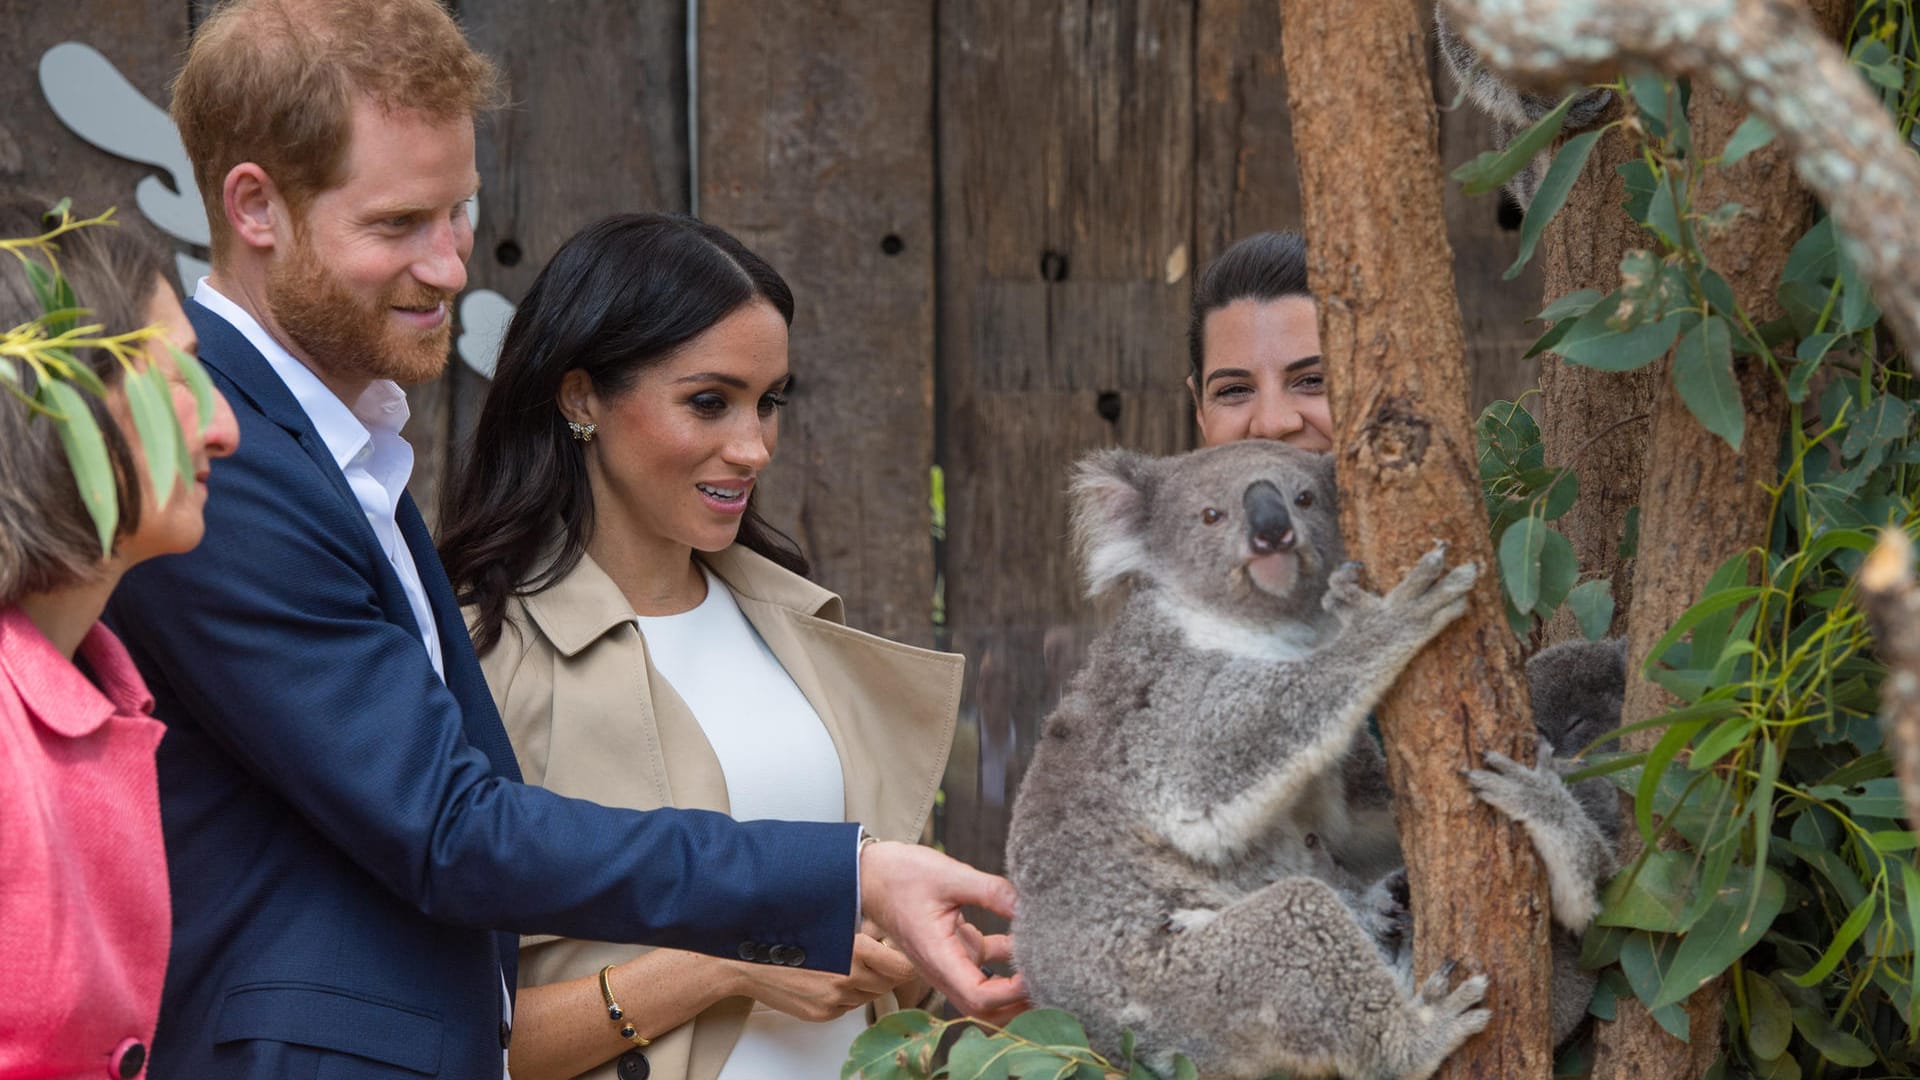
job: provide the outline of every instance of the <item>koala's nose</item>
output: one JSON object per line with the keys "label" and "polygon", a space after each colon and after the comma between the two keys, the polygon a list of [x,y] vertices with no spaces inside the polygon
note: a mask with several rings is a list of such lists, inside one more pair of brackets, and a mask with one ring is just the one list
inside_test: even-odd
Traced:
{"label": "koala's nose", "polygon": [[1247,514],[1249,543],[1256,554],[1263,555],[1290,550],[1296,541],[1286,498],[1271,481],[1261,480],[1248,487],[1243,496],[1243,506]]}

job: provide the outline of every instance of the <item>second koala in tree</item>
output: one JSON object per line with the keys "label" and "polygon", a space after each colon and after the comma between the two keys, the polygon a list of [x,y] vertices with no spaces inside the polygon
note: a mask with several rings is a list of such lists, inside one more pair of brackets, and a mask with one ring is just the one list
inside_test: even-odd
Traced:
{"label": "second koala in tree", "polygon": [[1415,990],[1385,961],[1355,890],[1362,883],[1331,854],[1367,848],[1369,829],[1349,791],[1352,753],[1369,711],[1415,653],[1464,610],[1476,567],[1447,568],[1437,545],[1385,598],[1363,591],[1338,536],[1331,458],[1255,439],[1163,459],[1112,450],[1086,460],[1075,481],[1075,527],[1092,593],[1128,578],[1136,585],[1123,611],[1092,643],[1088,660],[1045,728],[1018,797],[1009,833],[1008,870],[1020,893],[1014,956],[1036,1002],[1078,1013],[1097,1044],[1110,1049],[1131,1029],[1157,1069],[1184,1052],[1207,1077],[1260,1079],[1279,1071],[1360,1078],[1423,1078],[1488,1020],[1480,976],[1453,987],[1445,970]]}
{"label": "second koala in tree", "polygon": [[[1518,89],[1483,66],[1479,54],[1453,31],[1446,14],[1444,0],[1435,0],[1435,27],[1440,56],[1456,83],[1469,99],[1492,120],[1499,143],[1503,147],[1554,109],[1560,99],[1544,97]],[[1614,99],[1610,89],[1591,89],[1580,94],[1570,108],[1563,125],[1563,131],[1579,131],[1596,123]],[[1530,206],[1548,167],[1549,156],[1544,152],[1508,182],[1505,189],[1523,212]]]}

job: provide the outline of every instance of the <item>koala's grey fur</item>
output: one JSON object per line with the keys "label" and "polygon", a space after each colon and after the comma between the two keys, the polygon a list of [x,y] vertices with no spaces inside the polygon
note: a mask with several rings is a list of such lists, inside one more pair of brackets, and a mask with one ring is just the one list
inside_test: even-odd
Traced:
{"label": "koala's grey fur", "polygon": [[[1435,0],[1435,26],[1440,56],[1453,79],[1469,99],[1491,119],[1499,144],[1503,147],[1558,106],[1559,98],[1547,98],[1518,89],[1485,68],[1471,45],[1454,33],[1448,21],[1443,0]],[[1611,90],[1591,89],[1577,97],[1564,120],[1562,131],[1576,132],[1595,124],[1613,101]],[[1551,158],[1545,150],[1508,182],[1505,189],[1523,211],[1530,206],[1548,167]]]}
{"label": "koala's grey fur", "polygon": [[1367,792],[1378,766],[1355,756],[1368,712],[1418,649],[1463,612],[1476,567],[1446,568],[1438,545],[1384,598],[1363,591],[1338,536],[1331,458],[1253,439],[1162,460],[1117,450],[1090,457],[1077,472],[1075,523],[1091,592],[1100,593],[1125,578],[1135,585],[1122,611],[1091,644],[1087,662],[1046,724],[1015,805],[1008,846],[1008,870],[1021,895],[1014,925],[1014,957],[1035,1002],[1076,1012],[1096,1044],[1111,1050],[1130,1029],[1157,1069],[1184,1052],[1206,1077],[1261,1078],[1283,1070],[1300,1076],[1423,1077],[1488,1021],[1480,976],[1451,989],[1444,969],[1415,990],[1383,955],[1380,886],[1353,866],[1355,852],[1393,863],[1398,853],[1372,851],[1370,806],[1386,806],[1385,789]]}

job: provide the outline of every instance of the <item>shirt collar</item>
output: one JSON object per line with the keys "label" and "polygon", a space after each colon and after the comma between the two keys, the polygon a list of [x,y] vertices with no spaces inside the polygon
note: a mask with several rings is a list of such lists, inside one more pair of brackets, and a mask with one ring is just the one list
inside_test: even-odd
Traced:
{"label": "shirt collar", "polygon": [[16,688],[26,708],[47,728],[70,739],[90,734],[115,715],[149,715],[154,701],[119,639],[97,622],[84,638],[77,652],[98,680],[98,686],[51,644],[21,608],[15,606],[0,614],[0,666]]}
{"label": "shirt collar", "polygon": [[234,326],[257,350],[291,392],[342,471],[370,445],[376,432],[397,436],[410,415],[403,389],[392,380],[375,380],[350,409],[311,370],[262,327],[249,312],[216,290],[204,276],[197,284],[193,299]]}

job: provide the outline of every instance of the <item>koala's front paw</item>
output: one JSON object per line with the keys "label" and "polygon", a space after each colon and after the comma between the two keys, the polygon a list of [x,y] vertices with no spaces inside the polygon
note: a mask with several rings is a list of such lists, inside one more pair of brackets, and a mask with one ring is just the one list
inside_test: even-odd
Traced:
{"label": "koala's front paw", "polygon": [[1323,599],[1323,609],[1338,615],[1345,615],[1373,609],[1381,603],[1381,598],[1369,592],[1361,584],[1359,579],[1364,565],[1357,561],[1347,561],[1334,570],[1329,577],[1327,589]]}
{"label": "koala's front paw", "polygon": [[1378,947],[1384,961],[1400,975],[1404,984],[1410,983],[1411,946],[1413,938],[1413,921],[1410,906],[1410,893],[1405,869],[1401,868],[1379,880],[1357,899],[1355,914],[1356,920]]}
{"label": "koala's front paw", "polygon": [[1475,975],[1450,990],[1449,985],[1455,965],[1449,962],[1427,979],[1417,995],[1414,1030],[1403,1050],[1396,1075],[1412,1078],[1429,1077],[1448,1056],[1469,1038],[1486,1027],[1492,1017],[1489,1009],[1475,1007],[1484,999],[1487,983],[1485,976]]}
{"label": "koala's front paw", "polygon": [[1466,777],[1470,787],[1479,798],[1517,823],[1524,824],[1549,816],[1545,810],[1561,811],[1570,798],[1555,762],[1551,745],[1541,740],[1534,765],[1525,765],[1495,751],[1487,751],[1483,756],[1488,769],[1467,771]]}
{"label": "koala's front paw", "polygon": [[1469,593],[1477,577],[1478,565],[1467,562],[1447,571],[1445,562],[1446,544],[1437,540],[1434,546],[1423,556],[1384,600],[1384,612],[1422,644],[1465,612]]}

